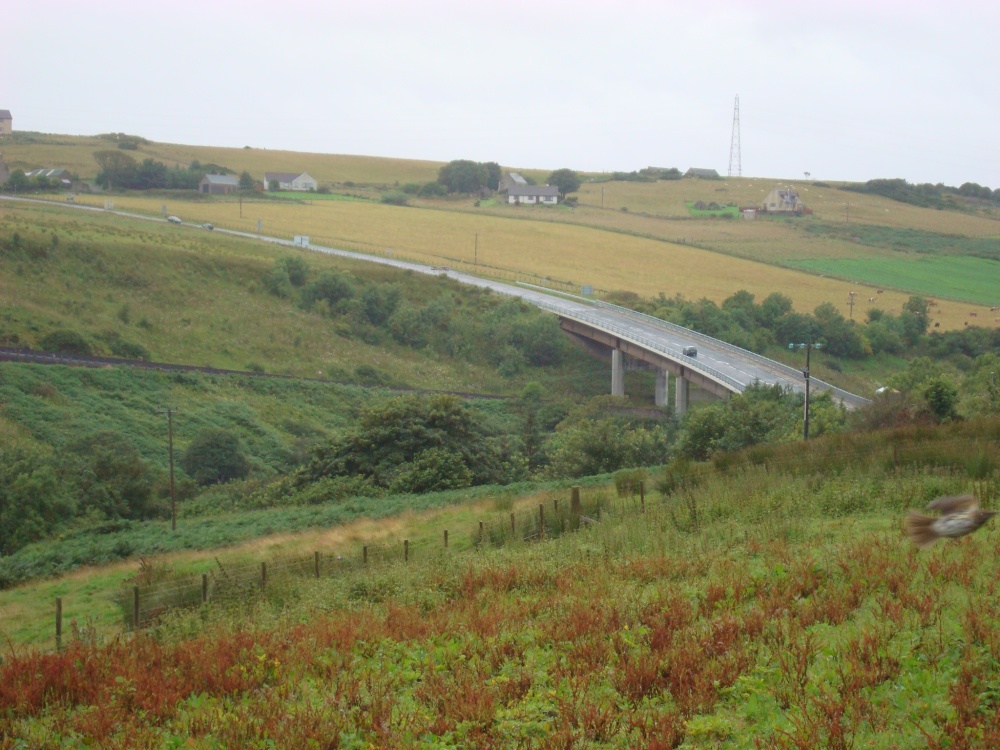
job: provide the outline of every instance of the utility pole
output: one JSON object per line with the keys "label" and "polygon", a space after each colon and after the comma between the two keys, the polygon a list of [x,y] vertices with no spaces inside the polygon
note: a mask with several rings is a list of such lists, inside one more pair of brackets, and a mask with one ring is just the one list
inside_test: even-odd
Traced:
{"label": "utility pole", "polygon": [[853,320],[853,313],[854,299],[857,292],[851,291],[849,293],[849,302],[850,316],[850,320]]}
{"label": "utility pole", "polygon": [[169,471],[170,492],[171,502],[171,524],[172,530],[176,530],[176,515],[175,492],[174,469],[174,458],[172,428],[172,416],[178,411],[170,407],[166,407],[159,410],[159,413],[165,413],[168,418]]}
{"label": "utility pole", "polygon": [[819,349],[822,345],[818,343],[800,343],[802,344],[789,343],[788,348],[792,350],[796,348],[805,349],[807,354],[806,367],[802,372],[804,377],[805,383],[804,413],[803,420],[803,440],[809,440],[809,415],[810,393],[810,354],[812,349]]}

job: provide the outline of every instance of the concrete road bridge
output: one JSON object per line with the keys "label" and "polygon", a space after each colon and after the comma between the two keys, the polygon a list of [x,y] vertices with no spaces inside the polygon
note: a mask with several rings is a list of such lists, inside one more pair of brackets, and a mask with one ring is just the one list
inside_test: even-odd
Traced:
{"label": "concrete road bridge", "polygon": [[[679,414],[685,413],[691,400],[699,398],[728,398],[730,394],[739,393],[755,382],[771,385],[776,384],[796,392],[804,392],[808,384],[803,372],[744,349],[662,320],[593,299],[558,293],[536,286],[495,281],[441,267],[434,267],[396,259],[311,244],[307,238],[286,240],[216,227],[218,233],[381,264],[425,274],[442,275],[462,283],[490,289],[497,293],[520,298],[558,316],[563,330],[609,357],[611,363],[610,390],[613,395],[624,395],[624,375],[626,360],[643,363],[656,371],[655,404],[667,407],[668,379],[674,377],[674,409]],[[868,399],[837,388],[815,378],[809,378],[808,383],[812,391],[829,391],[835,399],[851,410],[868,403]],[[163,218],[73,204],[62,204],[69,208],[116,214],[144,220],[166,222]],[[52,206],[52,202],[0,195],[0,199],[39,202]],[[694,356],[683,354],[690,346],[697,350]],[[201,224],[181,223],[200,230]]]}

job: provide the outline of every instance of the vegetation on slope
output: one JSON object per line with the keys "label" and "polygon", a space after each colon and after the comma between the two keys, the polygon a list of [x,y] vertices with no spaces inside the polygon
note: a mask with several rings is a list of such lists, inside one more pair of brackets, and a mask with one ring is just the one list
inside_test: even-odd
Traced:
{"label": "vegetation on slope", "polygon": [[724,455],[714,464],[658,481],[662,494],[648,494],[644,514],[635,503],[610,504],[598,522],[550,542],[512,542],[495,550],[421,552],[406,564],[350,566],[316,580],[309,575],[278,577],[260,595],[200,605],[190,612],[161,617],[157,625],[133,638],[102,642],[81,629],[61,653],[11,653],[0,667],[0,734],[36,746],[81,745],[169,747],[180,741],[198,747],[328,746],[557,746],[687,748],[993,746],[1000,736],[993,686],[998,678],[998,600],[990,569],[998,532],[989,526],[972,537],[918,552],[899,533],[901,514],[935,496],[974,489],[989,501],[996,499],[996,420],[933,430],[923,428]]}

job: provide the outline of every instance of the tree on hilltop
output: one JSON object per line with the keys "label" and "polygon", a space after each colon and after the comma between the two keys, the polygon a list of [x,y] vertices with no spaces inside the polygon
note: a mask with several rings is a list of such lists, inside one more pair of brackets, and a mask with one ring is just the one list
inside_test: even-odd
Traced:
{"label": "tree on hilltop", "polygon": [[106,186],[108,190],[112,190],[116,185],[120,188],[128,184],[134,179],[138,169],[138,165],[135,159],[119,150],[105,150],[95,152],[93,156],[101,168],[96,180],[98,184]]}
{"label": "tree on hilltop", "polygon": [[561,196],[565,197],[569,193],[576,192],[579,188],[581,184],[581,180],[577,172],[567,168],[563,168],[553,171],[548,178],[548,184],[558,188]]}
{"label": "tree on hilltop", "polygon": [[[491,168],[489,164],[466,160],[453,160],[439,169],[438,182],[446,187],[449,193],[473,193],[483,187],[489,187],[491,179]],[[496,164],[497,184],[499,183],[499,166]]]}

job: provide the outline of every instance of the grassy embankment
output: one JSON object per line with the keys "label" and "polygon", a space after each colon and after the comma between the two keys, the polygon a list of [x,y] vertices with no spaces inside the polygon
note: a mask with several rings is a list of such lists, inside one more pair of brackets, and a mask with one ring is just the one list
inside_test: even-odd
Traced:
{"label": "grassy embankment", "polygon": [[[514,542],[473,552],[427,543],[405,564],[345,567],[333,575],[277,578],[265,594],[164,619],[145,636],[90,646],[87,627],[63,655],[10,655],[0,669],[0,718],[7,734],[47,748],[55,731],[63,742],[169,747],[178,738],[193,747],[305,745],[337,737],[339,747],[481,745],[694,748],[992,746],[1000,735],[994,687],[1000,675],[1000,606],[991,563],[999,548],[992,526],[970,538],[917,553],[900,534],[901,514],[936,495],[977,489],[990,503],[996,499],[996,421],[754,449],[682,476],[669,496],[649,495],[645,514],[629,499],[580,532],[539,543]],[[439,536],[442,515],[398,532]]]}
{"label": "grassy embankment", "polygon": [[[35,346],[51,330],[67,328],[90,334],[96,340],[115,336],[144,345],[153,360],[243,370],[262,368],[271,373],[365,382],[355,376],[360,364],[384,374],[388,382],[404,386],[481,393],[515,394],[525,381],[498,377],[496,370],[478,362],[437,356],[381,341],[373,345],[356,337],[347,319],[325,316],[321,307],[308,312],[265,291],[263,280],[277,258],[294,255],[307,261],[312,279],[327,271],[343,271],[368,282],[397,284],[416,305],[445,293],[474,305],[479,293],[451,282],[367,264],[200,231],[155,224],[99,213],[68,211],[59,207],[2,203],[0,207],[0,232],[44,245],[48,256],[30,261],[0,254],[3,338],[10,345]],[[561,375],[550,386],[559,391]]]}
{"label": "grassy embankment", "polygon": [[[965,247],[970,241],[995,242],[1000,235],[998,211],[985,208],[966,212],[926,209],[807,181],[732,177],[725,180],[684,180],[653,183],[587,182],[579,189],[580,207],[569,212],[498,205],[476,208],[470,199],[414,200],[416,206],[445,212],[443,217],[389,207],[350,205],[327,211],[320,196],[294,207],[244,203],[242,220],[236,199],[224,199],[213,207],[172,203],[171,210],[193,219],[253,231],[260,217],[266,233],[288,236],[307,233],[318,242],[353,245],[382,254],[386,249],[430,263],[478,264],[506,270],[654,296],[661,292],[720,301],[742,287],[762,298],[773,291],[786,292],[803,312],[829,300],[846,313],[850,291],[855,291],[855,316],[873,307],[896,312],[911,292],[949,300],[935,310],[934,322],[946,330],[964,326],[971,317],[1000,298],[992,262]],[[380,158],[149,144],[132,155],[185,166],[195,159],[257,174],[282,161],[290,171],[301,169],[341,191],[378,198],[380,191],[399,184],[434,180],[439,163]],[[691,217],[686,203],[696,201],[752,205],[775,186],[796,188],[815,214],[791,220],[740,221]],[[86,177],[97,171],[91,153],[109,142],[93,138],[38,136],[33,143],[12,143],[11,161],[26,165],[60,161]],[[809,273],[771,272],[694,252],[692,246]],[[914,258],[906,234],[915,229],[928,235],[939,250]],[[139,205],[115,198],[118,207],[133,206],[158,216],[165,199],[161,195]],[[574,224],[615,234],[551,230],[538,228],[540,224]],[[980,260],[962,261],[973,269],[937,260],[940,254],[979,255]],[[900,232],[887,242],[869,242],[868,228]],[[528,228],[510,229],[494,221],[499,218],[527,219]],[[602,268],[600,278],[581,278],[580,268]],[[994,326],[994,316],[981,315],[974,323]],[[545,172],[528,171],[544,182]],[[857,231],[827,232],[853,226]]]}

